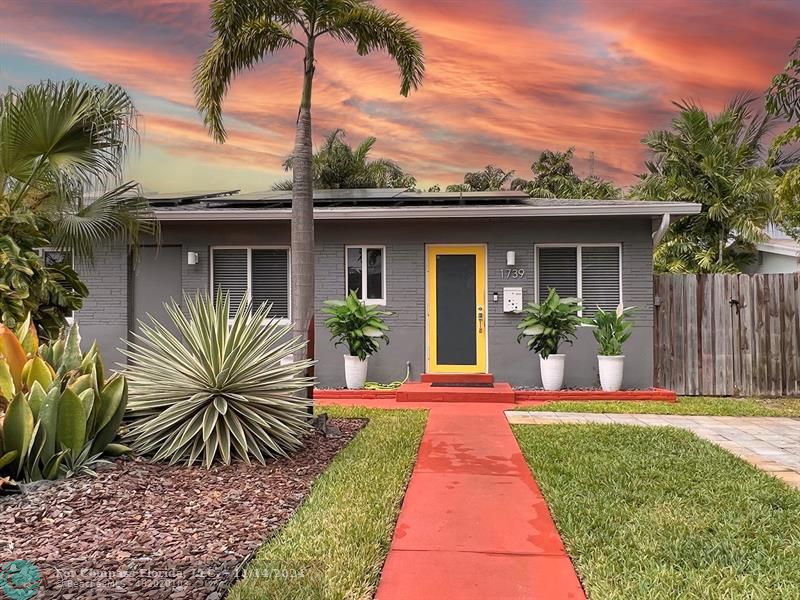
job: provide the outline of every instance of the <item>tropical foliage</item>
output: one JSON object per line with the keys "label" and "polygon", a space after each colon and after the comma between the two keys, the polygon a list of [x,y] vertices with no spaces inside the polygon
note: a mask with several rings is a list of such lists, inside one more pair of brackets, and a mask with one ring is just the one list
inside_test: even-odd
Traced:
{"label": "tropical foliage", "polygon": [[379,342],[383,340],[386,344],[390,342],[386,333],[390,328],[385,323],[382,317],[391,316],[391,312],[381,310],[374,305],[367,304],[360,300],[353,290],[345,300],[327,300],[323,309],[324,313],[330,315],[324,323],[331,333],[331,340],[337,345],[347,345],[349,355],[355,356],[363,360],[379,351]]}
{"label": "tropical foliage", "polygon": [[114,443],[127,403],[127,381],[119,373],[106,380],[104,365],[95,344],[83,355],[80,350],[80,337],[77,324],[71,326],[63,336],[51,344],[40,346],[35,328],[27,318],[15,332],[0,324],[0,394],[8,404],[4,418],[0,419],[0,475],[23,481],[31,481],[94,473],[94,468],[107,460],[103,456],[117,456],[130,450],[125,446]]}
{"label": "tropical foliage", "polygon": [[[378,139],[370,136],[359,144],[355,149],[345,142],[345,131],[337,128],[327,136],[322,146],[313,156],[313,184],[315,189],[350,189],[373,188],[391,188],[410,189],[415,187],[417,179],[404,171],[396,162],[384,158],[370,159],[369,154]],[[292,180],[286,180],[273,185],[274,190],[292,190]],[[288,171],[292,170],[295,159],[291,156],[286,159],[283,166]]]}
{"label": "tropical foliage", "polygon": [[599,355],[604,356],[622,356],[622,345],[630,338],[633,328],[631,317],[637,308],[631,307],[623,309],[621,304],[616,311],[605,311],[600,306],[589,322],[593,327],[593,334],[599,346]]}
{"label": "tropical foliage", "polygon": [[[0,318],[12,328],[30,313],[44,335],[55,338],[65,316],[79,307],[87,292],[70,264],[43,265],[36,249],[47,246],[69,252],[76,260],[91,260],[97,244],[119,238],[133,243],[141,231],[155,232],[155,225],[146,202],[141,198],[134,183],[120,181],[128,143],[136,134],[136,112],[129,96],[118,86],[97,87],[73,81],[61,83],[46,81],[17,90],[10,89],[0,97],[0,269]],[[100,195],[93,201],[88,200],[90,195]]]}
{"label": "tropical foliage", "polygon": [[[773,141],[771,149],[771,157],[774,158],[779,151],[800,141],[800,38],[798,38],[784,71],[773,78],[772,84],[767,93],[767,108],[770,113],[788,119],[792,124],[789,129],[777,136]],[[800,240],[800,166],[795,165],[785,170],[776,189],[780,212],[779,223],[784,230],[797,240]]]}
{"label": "tropical foliage", "polygon": [[237,458],[249,463],[252,458],[263,464],[270,457],[285,456],[302,446],[301,436],[309,430],[308,401],[300,396],[314,381],[302,375],[311,365],[312,361],[290,361],[291,356],[304,344],[303,339],[290,337],[291,326],[269,316],[271,305],[265,303],[252,309],[249,300],[243,300],[229,325],[230,301],[227,294],[219,294],[213,301],[206,292],[184,297],[183,309],[175,300],[165,306],[171,321],[171,329],[152,318],[149,324],[140,323],[140,332],[126,350],[129,361],[127,375],[131,385],[131,397],[127,408],[130,427],[127,437],[138,452],[160,460],[191,465],[199,460],[207,468],[217,461],[227,464]]}
{"label": "tropical foliage", "polygon": [[446,191],[451,192],[492,191],[496,191],[504,189],[514,176],[514,171],[506,171],[494,165],[489,165],[480,171],[466,173],[464,177],[463,184],[454,184],[446,186]]}
{"label": "tropical foliage", "polygon": [[575,172],[572,164],[575,148],[571,147],[564,152],[546,150],[541,153],[538,158],[531,166],[533,179],[516,178],[511,183],[511,189],[525,191],[531,196],[537,198],[584,198],[599,199],[620,198],[623,192],[610,181],[593,176],[582,179]]}
{"label": "tropical foliage", "polygon": [[546,299],[539,304],[529,303],[523,310],[523,317],[518,325],[518,329],[522,329],[517,338],[518,343],[525,339],[529,349],[539,354],[542,358],[546,359],[552,354],[557,354],[562,343],[567,343],[571,344],[576,335],[577,327],[584,322],[579,315],[581,307],[579,299],[573,298],[560,298],[555,289],[550,288]]}
{"label": "tropical foliage", "polygon": [[642,141],[653,154],[653,160],[646,163],[647,172],[631,190],[631,197],[647,200],[699,202],[702,206],[701,214],[684,218],[672,225],[655,252],[655,270],[671,272],[736,272],[753,257],[753,244],[763,239],[765,226],[778,215],[774,192],[780,173],[793,159],[776,154],[768,163],[764,150],[764,143],[775,122],[771,116],[754,114],[751,100],[736,98],[719,115],[711,116],[693,102],[676,103],[679,113],[673,121],[671,129],[651,132]]}
{"label": "tropical foliage", "polygon": [[311,114],[313,81],[317,62],[317,41],[329,38],[353,46],[360,56],[383,50],[400,67],[400,93],[404,96],[421,85],[424,72],[423,52],[418,33],[396,14],[375,6],[371,0],[277,0],[263,1],[241,0],[212,0],[211,5],[211,27],[214,39],[198,63],[194,76],[196,101],[205,123],[215,140],[224,142],[226,133],[222,120],[222,101],[234,77],[244,70],[252,68],[264,58],[284,49],[295,48],[303,52],[303,84],[298,115],[292,165],[292,211],[291,296],[295,335],[299,337],[308,334],[314,311],[314,240],[312,130]]}

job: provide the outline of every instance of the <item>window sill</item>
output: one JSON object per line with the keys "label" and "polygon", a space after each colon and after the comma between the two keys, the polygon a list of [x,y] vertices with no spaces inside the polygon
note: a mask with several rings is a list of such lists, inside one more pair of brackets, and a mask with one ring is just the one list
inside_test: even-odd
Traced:
{"label": "window sill", "polygon": [[386,306],[387,302],[386,303],[386,299],[367,299],[365,300],[361,300],[367,305]]}

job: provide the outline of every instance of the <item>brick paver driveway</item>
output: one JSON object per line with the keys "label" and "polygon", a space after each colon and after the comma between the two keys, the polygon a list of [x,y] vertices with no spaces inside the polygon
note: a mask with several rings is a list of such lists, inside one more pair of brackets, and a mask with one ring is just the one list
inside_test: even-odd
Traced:
{"label": "brick paver driveway", "polygon": [[800,419],[776,417],[683,416],[674,415],[542,412],[507,411],[506,415],[511,424],[597,423],[680,427],[693,432],[699,437],[717,444],[756,466],[782,479],[800,490]]}

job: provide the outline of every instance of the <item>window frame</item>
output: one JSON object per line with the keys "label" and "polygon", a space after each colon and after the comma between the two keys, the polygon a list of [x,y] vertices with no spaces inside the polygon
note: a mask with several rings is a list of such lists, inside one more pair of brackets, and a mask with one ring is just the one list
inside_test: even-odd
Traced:
{"label": "window frame", "polygon": [[[387,305],[387,288],[386,284],[387,276],[387,263],[386,246],[369,244],[365,245],[353,244],[344,246],[344,280],[345,294],[349,296],[348,274],[348,249],[360,249],[362,252],[362,281],[361,290],[364,297],[360,298],[365,304],[383,306]],[[366,298],[367,294],[367,283],[366,252],[370,249],[377,249],[381,250],[382,261],[381,264],[382,286],[382,298]]]}
{"label": "window frame", "polygon": [[[70,250],[60,250],[54,247],[48,246],[44,247],[35,248],[41,260],[43,265],[46,265],[46,253],[65,253],[70,255],[70,267],[75,271],[75,258],[73,252]],[[75,321],[75,313],[79,311],[72,311],[71,315],[64,317],[68,325],[73,325]]]}
{"label": "window frame", "polygon": [[[582,248],[587,247],[604,247],[609,248],[613,247],[618,249],[619,269],[619,303],[624,306],[623,293],[623,244],[619,242],[612,242],[608,243],[543,243],[534,245],[534,294],[535,302],[539,303],[539,248],[576,248],[576,256],[577,298],[582,298],[583,285],[582,276]],[[583,306],[581,305],[579,316],[583,317]]]}
{"label": "window frame", "polygon": [[[287,317],[279,317],[278,319],[281,324],[290,324],[292,316],[292,294],[291,247],[284,245],[213,245],[209,247],[209,282],[210,296],[213,302],[215,298],[216,289],[214,285],[214,250],[247,250],[246,297],[252,301],[252,250],[285,250],[287,254]],[[233,319],[229,317],[228,322],[232,323]]]}

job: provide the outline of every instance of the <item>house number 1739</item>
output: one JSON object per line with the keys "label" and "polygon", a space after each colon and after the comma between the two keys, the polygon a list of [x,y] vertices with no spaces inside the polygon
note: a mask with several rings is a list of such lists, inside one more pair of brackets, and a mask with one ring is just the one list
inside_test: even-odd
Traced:
{"label": "house number 1739", "polygon": [[519,268],[501,268],[499,270],[501,279],[519,279],[524,278],[525,274],[525,269]]}

